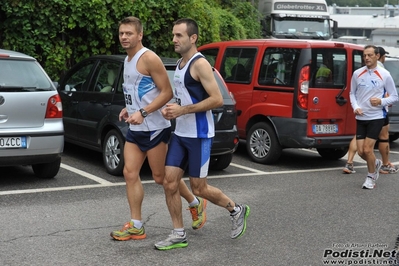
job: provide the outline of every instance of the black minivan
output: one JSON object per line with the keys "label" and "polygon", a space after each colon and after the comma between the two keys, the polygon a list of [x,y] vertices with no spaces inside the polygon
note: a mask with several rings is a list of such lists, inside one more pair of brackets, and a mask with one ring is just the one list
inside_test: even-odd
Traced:
{"label": "black minivan", "polygon": [[[97,55],[86,59],[71,68],[60,80],[58,90],[62,100],[65,137],[65,141],[94,150],[102,152],[103,161],[107,172],[113,175],[122,175],[124,166],[123,149],[128,126],[125,122],[119,121],[119,114],[125,103],[122,89],[124,60],[127,55]],[[235,106],[236,102],[217,70],[213,70],[224,100],[224,106],[212,110],[215,122],[215,136],[212,147],[210,169],[215,170],[222,170],[229,166],[233,153],[236,149],[239,141],[236,124],[237,115]],[[177,59],[163,58],[164,64],[170,79],[172,81]]]}

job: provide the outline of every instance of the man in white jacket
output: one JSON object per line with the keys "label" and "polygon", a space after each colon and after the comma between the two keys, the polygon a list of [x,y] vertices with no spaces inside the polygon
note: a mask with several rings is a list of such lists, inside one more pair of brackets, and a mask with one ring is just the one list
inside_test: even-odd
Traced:
{"label": "man in white jacket", "polygon": [[[362,187],[365,189],[374,189],[375,183],[379,176],[379,171],[382,164],[381,160],[375,158],[374,147],[384,123],[387,113],[386,106],[390,105],[398,100],[398,96],[394,82],[389,72],[378,65],[379,51],[377,47],[370,44],[364,48],[363,55],[365,65],[354,72],[352,77],[351,84],[350,99],[352,107],[354,111],[357,123],[356,140],[359,156],[367,162],[368,173],[365,181]],[[389,96],[384,98],[388,94]]]}

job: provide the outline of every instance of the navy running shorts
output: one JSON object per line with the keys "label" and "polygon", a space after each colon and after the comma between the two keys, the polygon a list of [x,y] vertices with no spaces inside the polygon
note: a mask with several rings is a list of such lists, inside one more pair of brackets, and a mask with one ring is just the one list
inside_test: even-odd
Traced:
{"label": "navy running shorts", "polygon": [[172,135],[169,145],[168,150],[166,161],[166,166],[171,166],[178,167],[184,170],[188,167],[188,173],[190,177],[197,177],[202,178],[207,177],[210,160],[210,156],[213,138],[189,138]]}
{"label": "navy running shorts", "polygon": [[170,139],[171,133],[171,127],[168,127],[168,128],[156,130],[157,131],[133,131],[129,129],[128,130],[126,137],[126,141],[137,145],[141,151],[145,152],[157,146],[160,142],[168,143]]}

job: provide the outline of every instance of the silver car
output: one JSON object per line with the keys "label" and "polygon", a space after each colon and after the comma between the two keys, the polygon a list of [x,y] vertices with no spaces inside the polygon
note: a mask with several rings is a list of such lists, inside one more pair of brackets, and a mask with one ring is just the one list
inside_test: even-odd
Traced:
{"label": "silver car", "polygon": [[[399,137],[399,102],[395,102],[392,106],[389,107],[389,112],[388,110],[390,124],[389,131],[390,136],[389,137],[390,141],[394,141],[398,139]],[[398,94],[399,92],[399,57],[387,57],[384,63],[385,68],[389,71],[394,80]]]}
{"label": "silver car", "polygon": [[34,58],[24,54],[12,51],[0,49],[0,166],[31,165],[34,173],[37,177],[44,178],[53,178],[59,171],[64,144],[64,131],[62,119],[63,115],[61,99],[53,83],[40,65]]}

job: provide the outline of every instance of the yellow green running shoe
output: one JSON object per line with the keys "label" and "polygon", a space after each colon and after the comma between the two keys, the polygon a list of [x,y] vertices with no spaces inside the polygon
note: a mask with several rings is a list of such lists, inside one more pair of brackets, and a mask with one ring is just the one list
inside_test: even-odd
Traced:
{"label": "yellow green running shoe", "polygon": [[203,227],[206,221],[206,210],[207,200],[199,197],[197,197],[199,204],[192,207],[190,207],[187,209],[191,211],[190,212],[192,216],[192,228],[195,230],[199,229]]}
{"label": "yellow green running shoe", "polygon": [[135,228],[133,222],[131,221],[126,223],[125,223],[122,229],[120,230],[111,232],[111,237],[117,240],[124,241],[134,239],[132,240],[136,240],[145,239],[146,237],[144,226],[140,229]]}

